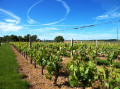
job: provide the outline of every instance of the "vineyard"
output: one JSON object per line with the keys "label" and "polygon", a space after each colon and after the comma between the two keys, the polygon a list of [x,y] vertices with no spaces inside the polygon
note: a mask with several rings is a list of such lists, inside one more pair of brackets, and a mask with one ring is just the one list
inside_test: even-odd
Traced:
{"label": "vineyard", "polygon": [[[54,78],[54,85],[57,85],[57,80],[59,77],[61,73],[65,73],[65,77],[66,75],[69,79],[69,85],[72,87],[83,87],[83,89],[84,89],[87,87],[91,87],[95,89],[119,89],[120,87],[120,62],[120,45],[118,42],[117,44],[113,43],[102,43],[102,42],[96,45],[96,44],[91,42],[87,43],[73,43],[73,45],[72,45],[69,43],[53,43],[45,42],[47,43],[39,42],[14,42],[10,42],[11,45],[28,60],[28,56],[30,59],[30,63],[34,65],[35,69],[37,66],[37,65],[41,66],[42,70],[40,75],[42,75],[46,77],[48,79],[52,81],[53,76]],[[48,71],[46,72],[48,73],[44,73],[44,70]],[[66,59],[67,57],[67,61]]]}

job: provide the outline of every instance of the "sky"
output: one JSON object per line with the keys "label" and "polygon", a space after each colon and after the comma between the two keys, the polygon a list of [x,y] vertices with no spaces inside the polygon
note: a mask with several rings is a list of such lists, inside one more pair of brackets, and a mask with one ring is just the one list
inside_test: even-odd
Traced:
{"label": "sky", "polygon": [[[113,23],[107,24],[102,24],[100,23],[106,23],[120,20],[120,0],[0,0],[0,37],[7,35],[11,35],[13,34],[19,36],[19,35],[24,37],[25,34],[37,35],[39,39],[43,40],[44,39],[48,40],[52,40],[57,36],[63,36],[65,40],[69,40],[73,38],[75,40],[82,40],[111,39],[116,39],[117,37],[117,26],[118,28],[118,35],[120,38],[120,22]],[[95,26],[82,28],[76,29],[72,29],[75,28],[85,26],[89,26],[90,24]],[[95,25],[93,24],[101,24],[101,25]]]}

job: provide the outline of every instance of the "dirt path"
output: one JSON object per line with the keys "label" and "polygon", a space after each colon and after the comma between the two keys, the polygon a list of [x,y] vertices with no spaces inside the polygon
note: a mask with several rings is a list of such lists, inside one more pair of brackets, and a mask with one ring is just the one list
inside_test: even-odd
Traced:
{"label": "dirt path", "polygon": [[[57,82],[57,86],[54,86],[53,81],[54,81],[54,77],[51,81],[47,79],[42,75],[41,74],[41,67],[37,66],[37,69],[36,67],[35,69],[33,64],[30,64],[30,59],[26,60],[15,48],[11,46],[11,47],[16,55],[17,60],[20,67],[19,67],[18,71],[21,73],[25,74],[27,77],[23,79],[29,82],[30,84],[30,88],[28,89],[83,89],[81,88],[72,88],[69,86],[68,79],[68,75],[67,78],[65,74],[61,74],[60,78],[59,76]],[[44,75],[46,72],[46,70],[44,70]]]}

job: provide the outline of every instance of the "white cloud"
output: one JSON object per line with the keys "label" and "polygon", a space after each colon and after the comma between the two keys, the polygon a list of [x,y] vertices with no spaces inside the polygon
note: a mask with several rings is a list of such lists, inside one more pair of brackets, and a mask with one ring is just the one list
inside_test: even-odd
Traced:
{"label": "white cloud", "polygon": [[40,29],[34,29],[30,31],[32,31],[43,32],[45,31],[44,27],[42,30],[42,28]]}
{"label": "white cloud", "polygon": [[98,16],[94,19],[100,20],[105,19],[116,18],[120,17],[120,13],[119,9],[120,11],[120,6],[117,6],[113,9],[111,9],[103,14],[103,15]]}
{"label": "white cloud", "polygon": [[44,29],[51,30],[59,30],[56,28],[51,28],[47,27]]}
{"label": "white cloud", "polygon": [[20,23],[16,20],[10,19],[5,19],[6,22],[13,23],[17,23],[15,24]]}
{"label": "white cloud", "polygon": [[111,14],[106,14],[98,16],[94,19],[96,19],[100,20],[105,19],[116,18],[120,17],[120,12],[115,12]]}
{"label": "white cloud", "polygon": [[48,33],[44,34],[40,35],[42,34],[38,35],[38,38],[43,39],[53,40],[56,36],[62,36],[66,39],[71,39],[73,37],[78,37],[79,34],[66,33],[52,32],[54,33]]}
{"label": "white cloud", "polygon": [[45,32],[49,31],[58,30],[58,28],[54,28],[44,27],[46,28],[42,28],[30,30],[31,31],[41,32]]}
{"label": "white cloud", "polygon": [[23,28],[24,27],[17,25],[20,23],[21,19],[19,17],[8,11],[3,9],[0,9],[1,14],[2,12],[1,17],[3,15],[8,17],[3,17],[5,18],[3,23],[3,21],[0,21],[0,30],[4,32],[15,31],[17,31]]}
{"label": "white cloud", "polygon": [[23,28],[22,26],[18,26],[13,23],[10,23],[0,22],[0,30],[5,32],[10,31],[17,31]]}
{"label": "white cloud", "polygon": [[4,12],[2,13],[6,14],[10,16],[15,20],[16,20],[16,24],[18,24],[19,23],[21,19],[19,17],[8,11],[3,9],[0,9],[0,12]]}
{"label": "white cloud", "polygon": [[29,18],[28,23],[33,24],[33,23],[37,23],[35,20],[31,19],[30,20]]}
{"label": "white cloud", "polygon": [[60,26],[64,27],[71,26],[85,26],[83,25],[51,25],[54,26]]}
{"label": "white cloud", "polygon": [[106,19],[110,17],[107,15],[100,15],[102,16],[97,16],[96,19]]}
{"label": "white cloud", "polygon": [[[108,33],[109,34],[105,33],[99,34],[101,33],[95,34],[91,34],[93,33],[87,34],[80,34],[76,33],[78,34],[70,33],[64,33],[54,32],[56,33],[52,33],[40,35],[38,37],[41,39],[46,39],[53,40],[56,36],[60,36],[60,35],[64,37],[65,40],[71,40],[72,37],[74,41],[75,40],[91,40],[104,39],[116,39],[116,34]],[[120,37],[120,34],[119,35]]]}
{"label": "white cloud", "polygon": [[[91,25],[89,24],[77,25],[72,25],[74,24],[70,25],[63,25],[59,24],[61,25],[50,25],[53,26],[63,27],[72,26],[76,26],[81,27],[79,26]],[[35,25],[23,25],[26,26],[40,26],[42,25],[37,25],[33,24]]]}
{"label": "white cloud", "polygon": [[65,36],[78,36],[78,34],[68,33],[64,33],[54,32],[56,33],[51,33],[51,35],[56,35],[56,36],[60,35]]}

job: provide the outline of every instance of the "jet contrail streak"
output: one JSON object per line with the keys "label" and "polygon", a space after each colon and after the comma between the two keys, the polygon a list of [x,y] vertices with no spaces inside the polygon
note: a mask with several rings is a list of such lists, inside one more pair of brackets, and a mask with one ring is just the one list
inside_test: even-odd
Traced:
{"label": "jet contrail streak", "polygon": [[51,25],[59,23],[65,20],[68,15],[70,11],[70,9],[68,5],[62,0],[57,0],[55,1],[61,2],[66,9],[66,13],[64,17],[65,18],[63,18],[58,21],[46,24],[42,24],[45,25]]}
{"label": "jet contrail streak", "polygon": [[[61,3],[62,3],[62,4],[65,8],[66,9],[66,13],[64,17],[58,21],[45,24],[41,24],[44,25],[51,25],[59,23],[65,20],[68,15],[70,11],[70,9],[68,5],[66,4],[67,3],[62,0],[55,0],[57,1]],[[32,8],[36,7],[35,6],[45,0],[41,0],[35,3],[28,9],[27,14],[28,22],[30,23],[34,23],[38,21],[33,20],[29,15],[30,12]]]}
{"label": "jet contrail streak", "polygon": [[30,12],[32,8],[43,1],[44,0],[41,0],[35,3],[28,9],[27,14],[28,21],[29,23],[33,23],[36,22],[36,21],[32,19],[29,15]]}

